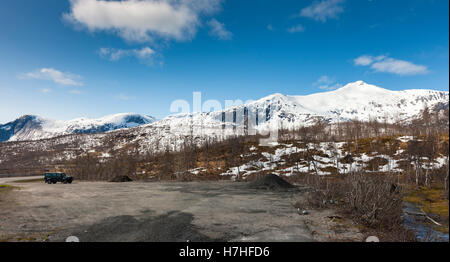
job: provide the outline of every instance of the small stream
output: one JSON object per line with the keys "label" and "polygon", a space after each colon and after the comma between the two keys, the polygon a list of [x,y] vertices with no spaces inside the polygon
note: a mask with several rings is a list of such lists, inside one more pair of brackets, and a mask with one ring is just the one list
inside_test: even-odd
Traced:
{"label": "small stream", "polygon": [[435,230],[430,226],[424,223],[427,219],[422,215],[414,215],[424,213],[420,209],[416,207],[411,203],[405,202],[403,210],[404,212],[403,218],[405,227],[415,233],[416,239],[420,242],[449,242],[449,233],[445,234],[441,232]]}

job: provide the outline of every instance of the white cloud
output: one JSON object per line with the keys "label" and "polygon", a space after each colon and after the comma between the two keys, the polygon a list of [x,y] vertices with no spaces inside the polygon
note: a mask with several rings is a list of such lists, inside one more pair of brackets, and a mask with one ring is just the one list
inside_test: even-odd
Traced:
{"label": "white cloud", "polygon": [[226,29],[224,24],[222,23],[221,23],[215,19],[212,19],[207,23],[210,28],[210,34],[217,37],[222,40],[229,40],[232,38],[233,34]]}
{"label": "white cloud", "polygon": [[426,66],[418,65],[416,65],[410,62],[406,61],[393,59],[392,58],[388,58],[378,62],[372,64],[371,68],[377,71],[378,72],[384,72],[396,74],[401,75],[411,75],[424,74],[428,73],[428,70]]}
{"label": "white cloud", "polygon": [[135,57],[144,62],[152,62],[155,56],[157,55],[155,51],[149,47],[144,47],[140,49],[126,49],[104,48],[100,48],[99,53],[100,56],[107,59],[111,61],[117,61],[123,58],[128,57]]}
{"label": "white cloud", "polygon": [[341,84],[336,82],[333,78],[328,77],[330,76],[323,75],[325,76],[322,76],[312,85],[320,89],[325,90],[334,90],[339,88],[343,86]]}
{"label": "white cloud", "polygon": [[94,0],[70,0],[71,8],[69,13],[63,14],[63,18],[77,26],[87,29],[92,32],[101,31],[107,31],[114,32],[127,41],[140,42],[145,42],[152,41],[156,38],[182,40],[187,40],[192,38],[196,34],[197,28],[200,24],[200,16],[210,14],[220,9],[222,0],[128,0],[116,1]]}
{"label": "white cloud", "polygon": [[301,25],[300,24],[295,26],[294,26],[287,29],[288,32],[291,33],[295,33],[304,32],[305,30],[305,28]]}
{"label": "white cloud", "polygon": [[40,90],[40,91],[45,94],[48,93],[52,92],[51,91],[51,89],[45,88],[43,89]]}
{"label": "white cloud", "polygon": [[73,86],[82,86],[83,84],[84,83],[78,81],[78,79],[82,78],[78,75],[76,75],[69,73],[64,73],[55,69],[51,68],[43,68],[33,72],[27,73],[21,76],[21,78],[35,79],[39,79],[51,81],[62,85]]}
{"label": "white cloud", "polygon": [[426,66],[421,65],[417,65],[411,62],[392,58],[385,56],[379,56],[375,57],[366,55],[364,55],[354,59],[354,64],[358,66],[368,66],[376,72],[380,72],[389,73],[400,75],[411,75],[426,74],[429,72]]}
{"label": "white cloud", "polygon": [[370,65],[376,61],[380,61],[386,58],[386,56],[380,56],[374,57],[366,55],[363,55],[355,59],[354,60],[355,65],[362,66],[366,66]]}
{"label": "white cloud", "polygon": [[342,5],[344,2],[344,0],[324,0],[320,1],[315,1],[310,5],[302,9],[300,13],[300,16],[309,18],[313,19],[317,21],[325,22],[329,19],[337,19],[339,14],[343,13],[344,9]]}
{"label": "white cloud", "polygon": [[361,56],[355,59],[354,60],[355,65],[366,66],[367,66],[373,63],[373,58],[370,56],[362,55],[364,56]]}

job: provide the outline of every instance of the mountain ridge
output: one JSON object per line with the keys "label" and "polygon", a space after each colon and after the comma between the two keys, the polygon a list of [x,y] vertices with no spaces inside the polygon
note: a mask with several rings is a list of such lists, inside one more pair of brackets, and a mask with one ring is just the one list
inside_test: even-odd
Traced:
{"label": "mountain ridge", "polygon": [[[290,129],[312,124],[318,120],[330,122],[342,122],[357,119],[363,121],[378,120],[392,123],[401,120],[407,120],[418,116],[425,107],[444,109],[449,107],[449,92],[423,89],[415,89],[399,91],[394,91],[386,89],[360,81],[355,81],[335,90],[301,96],[276,93],[245,104],[237,105],[220,111],[178,114],[169,116],[157,121],[152,117],[145,116],[129,113],[111,115],[98,119],[78,118],[68,121],[47,120],[36,116],[25,116],[9,123],[15,123],[14,129],[26,127],[24,131],[20,130],[5,140],[6,134],[11,132],[12,126],[0,125],[0,141],[13,141],[36,140],[64,134],[102,133],[119,129],[139,128],[138,133],[146,133],[145,128],[163,128],[184,134],[189,133],[190,126],[200,127],[202,133],[215,135],[223,126],[242,127],[247,116],[251,121],[252,127],[258,130],[266,129],[285,128]],[[130,124],[126,124],[126,117],[137,118],[129,120]],[[31,121],[27,124],[25,120],[41,120],[39,121]]]}
{"label": "mountain ridge", "polygon": [[157,120],[154,117],[132,113],[122,113],[118,114],[110,115],[101,118],[93,119],[82,117],[66,121],[49,119],[34,115],[25,115],[17,119],[2,125],[0,123],[0,142],[11,141],[36,140],[71,134],[80,134],[101,133],[124,128],[130,128],[151,123]]}

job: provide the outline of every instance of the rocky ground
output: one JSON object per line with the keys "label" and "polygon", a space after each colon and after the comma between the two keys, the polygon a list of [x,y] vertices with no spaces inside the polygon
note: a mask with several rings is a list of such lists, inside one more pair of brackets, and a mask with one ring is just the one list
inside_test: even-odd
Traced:
{"label": "rocky ground", "polygon": [[72,184],[62,184],[50,185],[28,178],[24,179],[18,178],[0,178],[0,184],[13,186],[0,192],[0,241],[63,241],[70,236],[76,236],[82,241],[300,241],[363,241],[363,236],[350,221],[335,218],[334,210],[309,210],[307,215],[300,214],[293,204],[302,199],[308,189],[300,187],[274,190],[250,187],[249,183],[227,182],[165,182],[157,183],[135,182],[121,183],[99,182],[82,182],[76,181]]}

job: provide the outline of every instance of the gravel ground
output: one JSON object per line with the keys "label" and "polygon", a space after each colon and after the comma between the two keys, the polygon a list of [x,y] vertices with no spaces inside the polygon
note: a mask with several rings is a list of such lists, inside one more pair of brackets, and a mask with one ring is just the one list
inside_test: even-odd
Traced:
{"label": "gravel ground", "polygon": [[0,184],[7,184],[19,187],[0,194],[0,241],[64,241],[69,236],[76,236],[82,241],[202,241],[294,241],[298,242],[323,241],[362,241],[362,236],[350,221],[329,219],[334,215],[333,210],[311,210],[308,215],[299,215],[293,204],[304,196],[303,189],[280,191],[261,190],[248,188],[247,183],[225,182],[172,182],[152,183],[138,182],[120,183],[75,181],[71,184],[63,184],[49,185],[42,182],[16,183],[24,178],[0,178]]}

